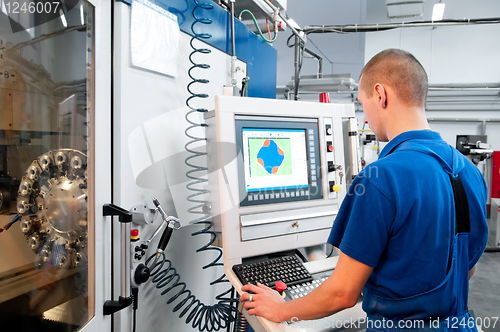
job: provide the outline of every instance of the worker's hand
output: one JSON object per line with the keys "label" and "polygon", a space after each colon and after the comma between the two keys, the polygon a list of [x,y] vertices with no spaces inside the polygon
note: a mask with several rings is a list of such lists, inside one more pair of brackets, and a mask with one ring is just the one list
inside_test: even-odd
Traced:
{"label": "worker's hand", "polygon": [[[276,291],[259,283],[258,282],[257,286],[249,284],[242,287],[243,294],[240,297],[239,301],[242,302],[246,301],[244,307],[250,315],[257,315],[274,322],[281,322],[280,313],[282,306],[285,302],[281,295]],[[255,294],[246,293],[250,291]],[[252,301],[250,301],[250,296],[252,297]]]}

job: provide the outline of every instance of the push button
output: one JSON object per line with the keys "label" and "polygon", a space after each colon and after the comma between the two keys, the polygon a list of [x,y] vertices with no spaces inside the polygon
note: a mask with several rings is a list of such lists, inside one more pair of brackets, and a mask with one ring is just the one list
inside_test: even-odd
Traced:
{"label": "push button", "polygon": [[338,192],[340,190],[340,186],[335,184],[335,181],[329,181],[329,191],[332,192]]}
{"label": "push button", "polygon": [[326,130],[326,135],[332,135],[333,132],[332,127],[330,124],[326,124],[325,126]]}

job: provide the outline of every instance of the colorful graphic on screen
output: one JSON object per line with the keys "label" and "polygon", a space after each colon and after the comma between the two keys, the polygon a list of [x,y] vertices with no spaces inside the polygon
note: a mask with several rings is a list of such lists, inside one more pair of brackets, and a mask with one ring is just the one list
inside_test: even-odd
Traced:
{"label": "colorful graphic on screen", "polygon": [[247,192],[252,192],[266,190],[275,190],[304,188],[308,188],[308,170],[306,140],[306,131],[302,129],[276,129],[254,128],[243,128],[242,132],[245,178],[245,187]]}
{"label": "colorful graphic on screen", "polygon": [[249,139],[250,161],[251,169],[250,171],[252,176],[286,175],[292,175],[291,152],[290,139],[285,138],[283,139]]}

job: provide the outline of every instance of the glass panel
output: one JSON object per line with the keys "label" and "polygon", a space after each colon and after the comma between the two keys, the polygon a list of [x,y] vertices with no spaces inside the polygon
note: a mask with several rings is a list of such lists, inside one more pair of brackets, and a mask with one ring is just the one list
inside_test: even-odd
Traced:
{"label": "glass panel", "polygon": [[93,6],[85,1],[68,0],[64,2],[40,0],[3,1],[0,14],[0,258],[0,331],[76,331],[94,315],[93,309],[93,281],[88,272],[93,260],[88,257],[88,248],[93,245],[88,236],[92,215],[88,213],[87,170],[92,128],[93,46]]}

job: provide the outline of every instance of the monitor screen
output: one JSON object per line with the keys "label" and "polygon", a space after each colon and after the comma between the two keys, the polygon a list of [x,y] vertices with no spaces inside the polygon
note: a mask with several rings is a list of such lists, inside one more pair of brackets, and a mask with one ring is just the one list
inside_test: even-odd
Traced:
{"label": "monitor screen", "polygon": [[279,121],[279,119],[269,119],[246,117],[243,119],[236,119],[237,141],[243,154],[243,162],[239,164],[240,206],[256,205],[306,200],[322,198],[320,175],[320,160],[318,148],[319,144],[318,135],[318,125],[317,120],[305,119],[301,122],[293,121]]}
{"label": "monitor screen", "polygon": [[245,188],[247,192],[257,192],[265,190],[276,190],[296,188],[308,188],[308,175],[306,141],[306,131],[298,129],[273,129],[251,128],[242,128],[245,181]]}

